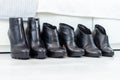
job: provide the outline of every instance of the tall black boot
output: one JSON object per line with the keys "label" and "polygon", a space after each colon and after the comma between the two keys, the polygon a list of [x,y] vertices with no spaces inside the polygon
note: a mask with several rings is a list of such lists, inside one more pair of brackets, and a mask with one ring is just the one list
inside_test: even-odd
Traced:
{"label": "tall black boot", "polygon": [[27,36],[28,44],[29,42],[30,52],[30,56],[33,58],[42,59],[46,58],[46,50],[44,46],[44,44],[42,40],[40,32],[40,28],[39,19],[36,19],[31,17],[29,18],[28,19],[28,24],[26,32]]}
{"label": "tall black boot", "polygon": [[101,52],[96,46],[93,40],[93,37],[91,32],[89,28],[88,30],[88,28],[81,24],[79,24],[76,31],[75,32],[75,38],[76,42],[79,47],[84,49],[85,51],[85,56],[94,57],[100,57],[102,55]]}
{"label": "tall black boot", "polygon": [[63,48],[61,46],[59,42],[59,39],[57,29],[56,27],[51,25],[52,24],[47,23],[44,23],[43,26],[43,35],[45,43],[45,45],[47,49],[47,54],[49,57],[60,58],[64,57],[66,53],[66,50]]}
{"label": "tall black boot", "polygon": [[29,54],[29,50],[25,35],[23,23],[23,19],[21,18],[10,18],[9,21],[9,26],[10,24],[9,28],[8,33],[11,46],[11,51],[12,53],[11,54],[12,58],[19,59],[29,59],[30,58]]}
{"label": "tall black boot", "polygon": [[95,27],[93,33],[95,43],[98,48],[102,51],[102,55],[105,56],[112,57],[114,55],[114,51],[113,50],[110,46],[108,38],[108,36],[105,29],[100,25],[95,25]]}
{"label": "tall black boot", "polygon": [[84,55],[84,50],[80,48],[79,49],[75,42],[74,32],[74,28],[69,25],[62,23],[60,23],[59,26],[59,34],[61,42],[61,45],[64,45],[67,51],[67,53],[69,57],[80,57]]}

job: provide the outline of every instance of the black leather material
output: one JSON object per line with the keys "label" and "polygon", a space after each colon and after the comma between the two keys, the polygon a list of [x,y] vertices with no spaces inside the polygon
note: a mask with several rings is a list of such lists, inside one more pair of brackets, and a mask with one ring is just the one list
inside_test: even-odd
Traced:
{"label": "black leather material", "polygon": [[114,51],[113,50],[110,46],[108,38],[108,36],[105,29],[100,25],[96,24],[93,32],[94,40],[95,43],[98,48],[102,51],[102,55],[105,56],[112,57],[114,55]]}
{"label": "black leather material", "polygon": [[75,42],[74,32],[74,28],[69,25],[68,25],[64,23],[60,23],[59,26],[59,34],[62,47],[64,45],[67,51],[67,55],[70,57],[80,57],[84,55],[84,50],[78,47]]}
{"label": "black leather material", "polygon": [[30,52],[26,39],[24,29],[23,23],[23,19],[21,18],[10,18],[9,21],[9,25],[10,23],[9,27],[8,34],[11,46],[11,54],[12,58],[19,59],[29,59],[30,58],[29,53]]}
{"label": "black leather material", "polygon": [[85,56],[92,57],[99,57],[103,54],[101,52],[96,46],[93,39],[92,32],[89,30],[91,29],[89,29],[83,25],[82,24],[78,24],[78,26],[75,32],[75,39],[76,43],[79,47],[84,49],[85,51]]}
{"label": "black leather material", "polygon": [[46,58],[46,48],[45,50],[44,44],[41,37],[40,28],[39,19],[36,19],[32,17],[31,17],[29,18],[28,19],[28,25],[26,30],[27,38],[29,44],[30,50],[30,56],[33,58],[42,59]]}
{"label": "black leather material", "polygon": [[44,40],[47,51],[47,54],[49,57],[60,58],[64,57],[66,53],[66,50],[62,47],[61,46],[59,40],[58,32],[56,27],[48,23],[44,23],[43,26],[43,33],[42,33]]}

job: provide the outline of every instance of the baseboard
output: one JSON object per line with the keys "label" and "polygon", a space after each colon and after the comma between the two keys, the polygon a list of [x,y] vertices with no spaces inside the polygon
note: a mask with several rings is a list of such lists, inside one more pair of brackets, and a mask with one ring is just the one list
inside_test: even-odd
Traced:
{"label": "baseboard", "polygon": [[11,52],[10,49],[10,45],[0,45],[0,52],[4,53],[5,51],[6,53]]}

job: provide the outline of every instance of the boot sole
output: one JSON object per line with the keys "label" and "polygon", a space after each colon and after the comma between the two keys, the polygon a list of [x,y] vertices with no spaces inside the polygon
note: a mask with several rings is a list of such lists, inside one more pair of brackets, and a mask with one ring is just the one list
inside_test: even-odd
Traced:
{"label": "boot sole", "polygon": [[56,58],[64,58],[65,54],[66,53],[47,53],[48,58],[49,57]]}
{"label": "boot sole", "polygon": [[69,56],[67,57],[81,57],[85,54],[83,53],[78,53],[80,54],[76,53],[72,53],[67,55]]}
{"label": "boot sole", "polygon": [[47,56],[46,57],[46,52],[41,52],[33,51],[30,53],[31,55],[30,54],[31,58],[41,59],[45,59]]}
{"label": "boot sole", "polygon": [[45,59],[47,57],[46,54],[38,52],[34,54],[38,54],[36,55],[33,56],[32,54],[31,58],[41,59]]}
{"label": "boot sole", "polygon": [[17,59],[26,60],[30,58],[29,53],[25,52],[18,52],[14,53],[15,52],[11,53],[12,58]]}
{"label": "boot sole", "polygon": [[102,56],[109,57],[113,57],[114,55],[114,53],[108,53],[110,54],[106,53],[102,53]]}
{"label": "boot sole", "polygon": [[83,56],[92,57],[99,58],[103,55],[101,54],[93,54],[85,52],[85,55]]}

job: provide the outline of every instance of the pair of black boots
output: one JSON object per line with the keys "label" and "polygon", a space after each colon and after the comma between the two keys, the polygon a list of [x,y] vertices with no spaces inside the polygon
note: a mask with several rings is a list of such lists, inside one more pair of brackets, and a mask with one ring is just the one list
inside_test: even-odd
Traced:
{"label": "pair of black boots", "polygon": [[[92,34],[90,30],[84,26],[79,24],[77,29],[74,35],[74,28],[69,25],[62,23],[60,23],[60,26],[58,32],[56,26],[54,26],[48,23],[44,23],[43,26],[42,34],[41,35],[40,28],[39,19],[31,18],[28,19],[28,26],[26,32],[26,36],[25,35],[24,27],[22,18],[10,18],[10,19],[9,38],[10,38],[11,45],[11,49],[12,53],[11,52],[12,58],[23,59],[29,59],[30,57],[43,59],[47,57],[46,56],[50,57],[54,57],[59,58],[64,57],[66,53],[69,57],[80,57],[84,55],[94,57],[100,57],[101,55],[106,56],[113,56],[114,54],[113,50],[111,49],[109,45],[108,38],[104,29],[104,28],[99,25],[95,25],[97,26]],[[76,44],[77,42],[77,46]],[[26,37],[27,36],[27,39]]]}
{"label": "pair of black boots", "polygon": [[[28,18],[28,22],[26,31],[25,31],[24,26],[24,22],[22,18],[10,18],[9,21],[10,26],[9,29],[8,33],[11,45],[11,52],[12,52],[11,54],[12,58],[19,59],[28,59],[32,57],[33,58],[43,59],[46,58],[46,50],[44,46],[44,44],[41,38],[40,29],[39,19],[33,18]],[[26,32],[26,35],[25,33]]]}
{"label": "pair of black boots", "polygon": [[105,29],[100,25],[96,24],[94,29],[92,33],[91,30],[84,26],[85,25],[79,24],[75,32],[75,39],[76,43],[79,47],[84,49],[85,51],[85,56],[94,57],[106,56],[111,57],[114,55],[114,51],[113,50],[110,46],[108,38],[108,36]]}

